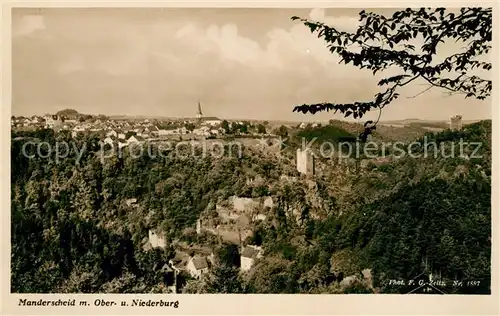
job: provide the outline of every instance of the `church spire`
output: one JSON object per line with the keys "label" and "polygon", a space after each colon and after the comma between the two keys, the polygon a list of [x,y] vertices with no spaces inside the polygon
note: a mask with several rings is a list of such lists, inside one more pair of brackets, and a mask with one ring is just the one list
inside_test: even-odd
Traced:
{"label": "church spire", "polygon": [[196,114],[196,117],[199,119],[201,119],[203,115],[202,113],[200,101],[198,99],[198,110]]}

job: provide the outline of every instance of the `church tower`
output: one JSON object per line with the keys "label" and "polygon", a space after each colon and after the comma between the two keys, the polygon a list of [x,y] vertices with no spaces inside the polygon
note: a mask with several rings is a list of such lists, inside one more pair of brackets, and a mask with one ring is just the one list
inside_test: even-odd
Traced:
{"label": "church tower", "polygon": [[199,120],[201,120],[203,116],[202,112],[201,107],[200,101],[198,99],[198,109],[196,114],[196,118]]}

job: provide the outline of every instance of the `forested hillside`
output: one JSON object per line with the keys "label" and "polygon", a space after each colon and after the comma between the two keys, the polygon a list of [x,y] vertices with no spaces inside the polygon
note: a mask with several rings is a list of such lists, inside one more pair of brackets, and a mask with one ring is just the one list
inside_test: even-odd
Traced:
{"label": "forested hillside", "polygon": [[[450,289],[451,292],[489,293],[491,237],[491,121],[482,121],[468,126],[461,132],[426,133],[425,138],[444,144],[449,150],[451,141],[481,142],[481,146],[476,154],[483,158],[449,157],[393,158],[388,162],[364,164],[355,159],[352,168],[321,160],[323,172],[313,180],[298,175],[292,160],[251,148],[244,148],[242,156],[210,157],[188,151],[181,157],[170,152],[164,156],[133,158],[129,156],[107,158],[101,163],[97,135],[89,135],[76,141],[79,149],[85,142],[87,149],[78,164],[71,155],[58,163],[52,157],[28,159],[21,154],[25,140],[54,142],[58,140],[73,141],[68,134],[44,130],[12,134],[11,162],[12,292],[103,292],[136,293],[163,292],[161,267],[174,256],[174,249],[148,250],[143,247],[150,228],[158,228],[166,232],[167,242],[180,241],[202,245],[207,243],[199,237],[190,237],[186,230],[195,227],[198,216],[233,196],[257,198],[270,197],[277,203],[267,210],[267,219],[253,227],[254,235],[244,242],[263,246],[265,255],[248,274],[241,275],[230,263],[215,266],[208,279],[188,281],[185,291],[199,293],[387,293],[405,291],[388,285],[390,279],[411,279],[426,270],[447,280],[481,280],[481,286],[474,288]],[[318,131],[308,130],[301,132],[328,140],[330,131],[338,138],[352,135],[339,128],[324,128]],[[126,199],[137,199],[137,205],[127,205]],[[292,177],[297,181],[285,181],[282,176]],[[247,181],[258,177],[264,181]]]}

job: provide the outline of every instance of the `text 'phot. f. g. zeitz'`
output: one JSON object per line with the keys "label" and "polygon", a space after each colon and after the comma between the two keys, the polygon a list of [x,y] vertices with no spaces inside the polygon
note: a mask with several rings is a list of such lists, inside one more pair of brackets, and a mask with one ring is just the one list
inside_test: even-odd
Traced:
{"label": "text 'phot. f. g. zeitz'", "polygon": [[317,9],[291,8],[18,8],[12,9],[11,222],[11,293],[129,293],[310,294],[390,293],[405,294],[491,294],[492,74],[492,8],[461,7],[455,8],[339,8]]}

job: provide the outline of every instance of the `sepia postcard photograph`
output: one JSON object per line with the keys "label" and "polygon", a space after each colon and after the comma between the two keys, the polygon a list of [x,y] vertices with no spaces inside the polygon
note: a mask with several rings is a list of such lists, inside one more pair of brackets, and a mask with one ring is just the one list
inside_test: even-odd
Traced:
{"label": "sepia postcard photograph", "polygon": [[[156,309],[163,313],[182,313],[183,301],[196,302],[191,294],[264,294],[269,299],[285,293],[291,302],[302,297],[340,300],[372,297],[432,298],[435,303],[447,296],[463,303],[470,297],[494,304],[493,263],[493,152],[496,121],[493,97],[496,61],[493,26],[496,4],[453,6],[438,3],[421,7],[399,4],[386,7],[311,6],[237,7],[184,6],[94,7],[35,6],[3,7],[8,25],[9,70],[8,103],[3,99],[2,134],[7,160],[3,162],[3,200],[9,220],[3,225],[5,243],[10,245],[6,266],[8,291],[16,297],[9,302],[21,314],[24,307],[39,314],[57,306],[79,310],[82,306]],[[76,294],[94,294],[90,300],[73,299]],[[327,305],[322,312],[335,313],[335,306]],[[108,294],[120,294],[120,299],[106,299]],[[244,296],[235,296],[242,305],[249,296]]]}

